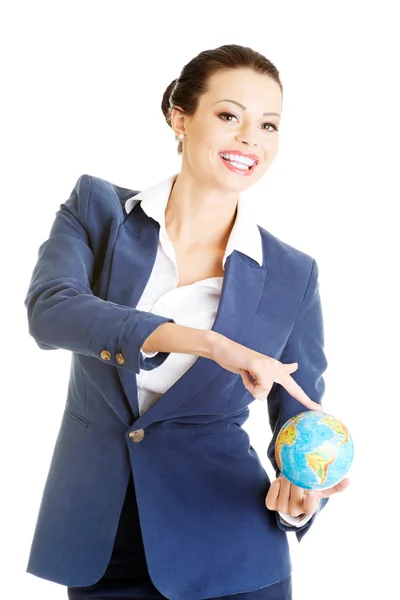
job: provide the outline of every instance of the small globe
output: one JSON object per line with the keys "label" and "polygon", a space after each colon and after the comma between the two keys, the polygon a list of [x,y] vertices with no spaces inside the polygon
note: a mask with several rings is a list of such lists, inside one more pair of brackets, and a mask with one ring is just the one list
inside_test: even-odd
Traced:
{"label": "small globe", "polygon": [[324,490],[337,484],[344,478],[350,468],[353,459],[354,449],[352,438],[344,424],[333,416],[322,411],[316,411],[310,410],[299,414],[288,420],[281,429],[277,437],[275,447],[275,457],[279,468],[283,475],[292,483],[304,489]]}

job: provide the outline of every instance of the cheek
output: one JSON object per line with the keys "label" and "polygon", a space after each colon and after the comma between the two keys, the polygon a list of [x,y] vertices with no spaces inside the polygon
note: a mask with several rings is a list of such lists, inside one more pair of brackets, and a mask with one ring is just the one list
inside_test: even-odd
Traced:
{"label": "cheek", "polygon": [[279,135],[277,134],[273,134],[272,138],[269,145],[270,152],[274,157],[278,151],[279,145]]}
{"label": "cheek", "polygon": [[216,151],[218,150],[227,143],[232,141],[232,131],[220,120],[215,118],[207,119],[203,119],[201,126],[197,124],[196,126],[195,135],[198,142],[204,146],[207,146],[210,151]]}
{"label": "cheek", "polygon": [[263,145],[266,150],[271,153],[274,153],[277,149],[279,145],[279,133],[275,132],[268,132],[270,133],[265,133],[265,137],[263,139]]}
{"label": "cheek", "polygon": [[198,127],[195,131],[191,132],[190,142],[192,142],[190,145],[192,155],[196,155],[199,159],[207,155],[211,151],[215,148],[215,137],[211,131],[205,127]]}
{"label": "cheek", "polygon": [[264,158],[266,165],[269,165],[274,159],[278,152],[279,145],[279,141],[277,137],[273,139],[267,140],[264,144],[263,146]]}

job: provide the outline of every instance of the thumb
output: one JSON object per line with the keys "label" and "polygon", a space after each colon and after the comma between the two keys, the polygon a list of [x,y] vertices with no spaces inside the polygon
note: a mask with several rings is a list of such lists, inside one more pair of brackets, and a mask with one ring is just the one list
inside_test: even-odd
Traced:
{"label": "thumb", "polygon": [[323,491],[322,492],[322,497],[328,497],[336,493],[344,491],[350,484],[350,479],[348,478],[344,478],[344,479],[334,486]]}
{"label": "thumb", "polygon": [[319,504],[319,496],[315,491],[311,490],[307,490],[304,495],[303,498],[303,502],[304,512],[308,514],[312,514],[316,511]]}

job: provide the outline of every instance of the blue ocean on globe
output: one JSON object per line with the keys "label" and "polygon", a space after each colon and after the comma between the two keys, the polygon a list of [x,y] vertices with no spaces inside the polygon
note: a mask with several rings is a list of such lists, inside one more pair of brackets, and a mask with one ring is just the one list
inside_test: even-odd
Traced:
{"label": "blue ocean on globe", "polygon": [[278,434],[275,446],[275,457],[279,468],[283,475],[292,483],[305,489],[323,490],[334,486],[345,477],[351,466],[354,454],[354,447],[351,435],[343,423],[333,416],[322,411],[307,411],[294,416],[285,423]]}

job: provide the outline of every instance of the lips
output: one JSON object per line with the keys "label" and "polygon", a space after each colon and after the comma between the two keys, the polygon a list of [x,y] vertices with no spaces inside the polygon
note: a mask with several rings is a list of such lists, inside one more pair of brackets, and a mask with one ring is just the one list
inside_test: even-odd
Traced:
{"label": "lips", "polygon": [[227,150],[219,153],[220,158],[228,169],[240,175],[244,175],[248,176],[252,173],[258,164],[259,160],[257,156],[253,154],[241,151],[233,150]]}

